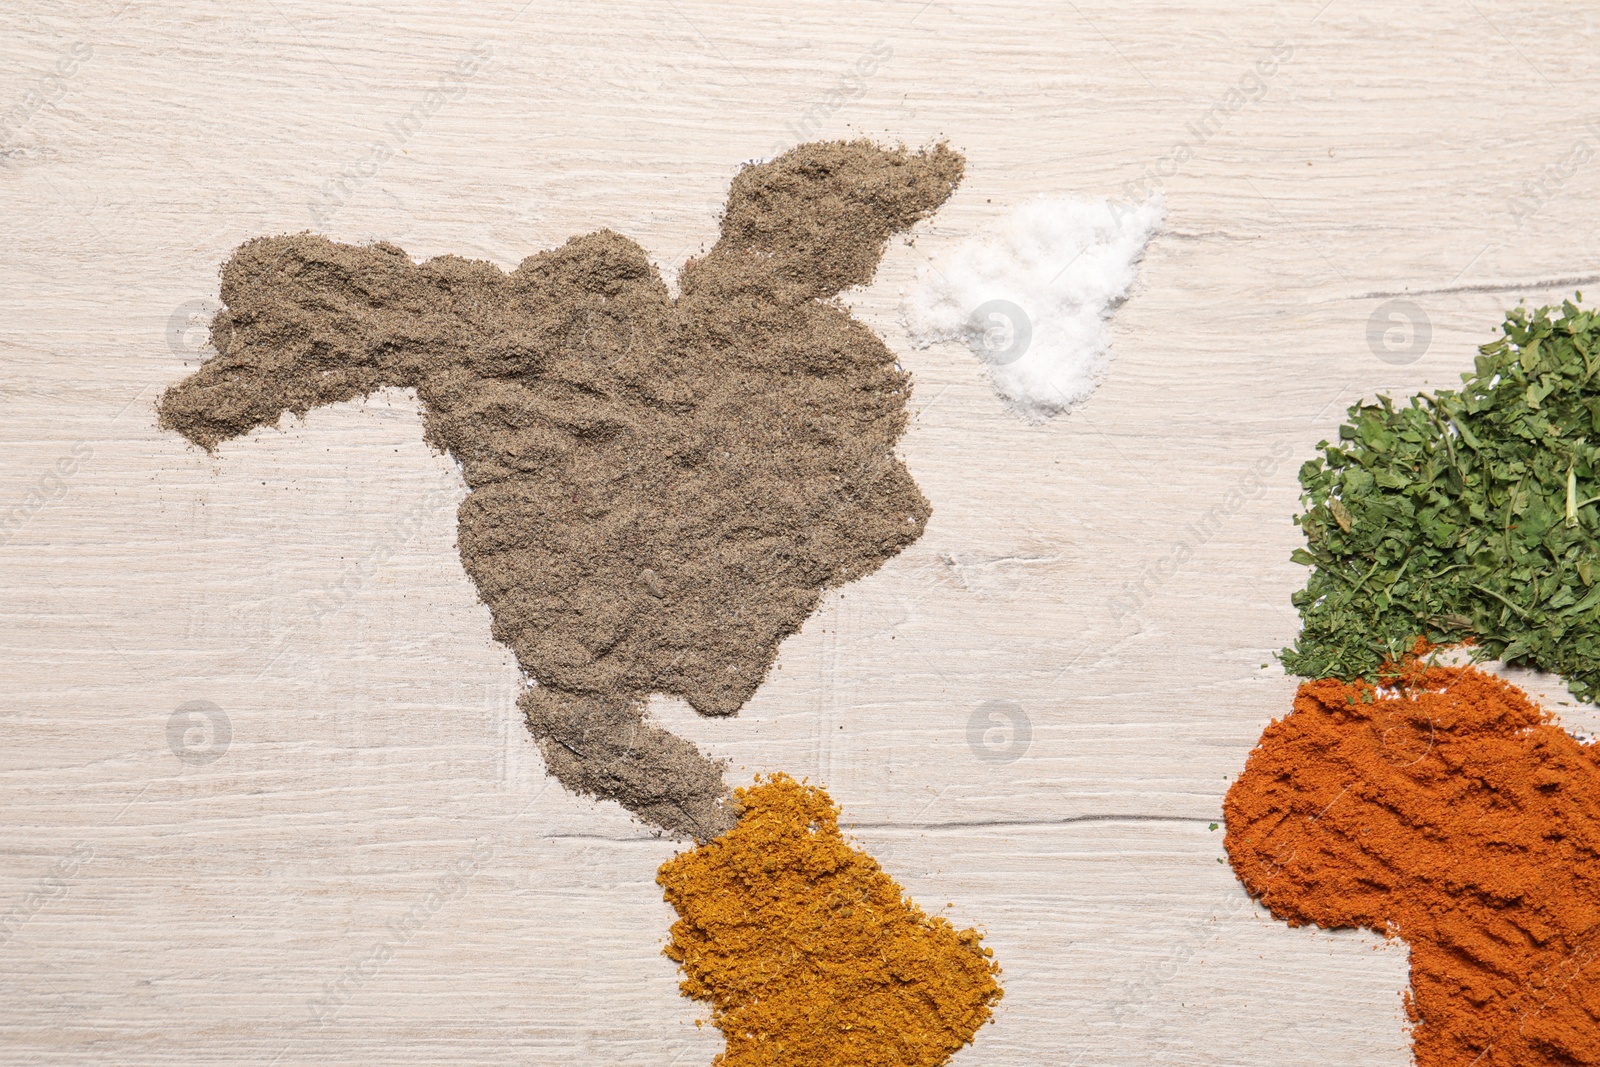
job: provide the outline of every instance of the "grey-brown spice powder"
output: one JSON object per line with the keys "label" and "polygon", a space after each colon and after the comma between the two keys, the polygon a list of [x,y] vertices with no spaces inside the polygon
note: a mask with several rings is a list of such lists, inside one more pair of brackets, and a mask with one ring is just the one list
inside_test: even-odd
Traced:
{"label": "grey-brown spice powder", "polygon": [[640,818],[672,833],[708,839],[732,825],[721,766],[644,717],[651,693],[681,696],[703,715],[733,715],[764,680],[783,638],[797,631],[826,588],[865,576],[921,535],[931,509],[893,449],[905,426],[909,380],[883,342],[833,299],[844,288],[870,282],[888,239],[941,206],[962,178],[963,157],[942,145],[918,153],[857,141],[807,144],[735,176],[716,246],[683,266],[676,300],[639,244],[606,229],[529,257],[508,275],[493,264],[446,255],[418,264],[391,243],[357,247],[309,234],[255,239],[239,247],[222,270],[222,310],[211,327],[216,356],[160,398],[159,421],[207,450],[262,425],[391,386],[414,389],[423,406],[425,440],[458,460],[470,491],[459,510],[458,546],[465,569],[491,613],[493,632],[536,683],[519,701],[549,769],[569,789],[617,800]]}

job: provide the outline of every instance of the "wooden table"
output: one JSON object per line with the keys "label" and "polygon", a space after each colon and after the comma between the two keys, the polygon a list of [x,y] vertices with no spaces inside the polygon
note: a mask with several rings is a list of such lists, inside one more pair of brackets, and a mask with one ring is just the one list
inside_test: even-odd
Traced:
{"label": "wooden table", "polygon": [[[7,592],[0,624],[0,1062],[20,1064],[707,1064],[722,1045],[659,952],[672,916],[652,878],[677,845],[549,782],[513,705],[520,679],[463,572],[453,543],[460,477],[422,444],[415,398],[386,392],[202,454],[154,425],[156,395],[198,364],[220,263],[243,238],[306,229],[502,264],[604,225],[639,239],[669,274],[715,237],[715,209],[739,164],[813,137],[949,138],[970,160],[964,187],[848,301],[916,375],[906,461],[936,509],[925,538],[870,579],[832,593],[737,720],[710,722],[663,700],[652,712],[748,776],[778,768],[828,786],[860,841],[926,907],[983,927],[1006,971],[1004,1004],[957,1065],[1405,1063],[1406,948],[1367,933],[1291,930],[1249,902],[1221,857],[1220,799],[1267,721],[1288,711],[1294,686],[1271,655],[1294,638],[1296,468],[1358,397],[1453,384],[1507,307],[1600,286],[1600,125],[1591,126],[1599,26],[1576,5],[1493,2],[1152,5],[879,3],[543,3],[337,5],[278,0],[226,15],[217,5],[95,0],[79,5],[32,3],[1,15],[0,254],[0,580]],[[917,269],[1031,195],[1122,196],[1143,184],[1164,189],[1170,217],[1114,325],[1116,361],[1099,393],[1072,415],[1034,426],[1005,412],[968,351],[908,349],[897,311]],[[1021,709],[1022,734],[989,722],[996,701]],[[1428,331],[1382,333],[1388,314],[1414,315]]]}

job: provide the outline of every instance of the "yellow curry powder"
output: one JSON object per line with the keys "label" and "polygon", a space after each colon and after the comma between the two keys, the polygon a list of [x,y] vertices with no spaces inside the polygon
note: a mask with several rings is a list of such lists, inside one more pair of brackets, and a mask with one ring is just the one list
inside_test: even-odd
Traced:
{"label": "yellow curry powder", "polygon": [[682,966],[684,995],[711,1003],[712,1020],[725,1036],[728,1048],[714,1063],[720,1067],[936,1067],[972,1038],[1002,994],[996,979],[1000,969],[974,929],[958,931],[945,919],[926,915],[869,855],[848,845],[837,826],[838,810],[826,793],[780,773],[737,792],[740,819],[728,833],[664,863],[656,879],[679,915],[664,953]]}

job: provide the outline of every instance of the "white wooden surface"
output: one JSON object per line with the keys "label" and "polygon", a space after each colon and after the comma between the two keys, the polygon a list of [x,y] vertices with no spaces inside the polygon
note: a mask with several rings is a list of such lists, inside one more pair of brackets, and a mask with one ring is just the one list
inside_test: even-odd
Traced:
{"label": "white wooden surface", "polygon": [[[919,545],[837,596],[782,650],[781,668],[736,721],[707,722],[666,703],[656,713],[748,775],[778,768],[827,784],[863,841],[922,904],[983,927],[1005,968],[1004,1005],[958,1065],[1405,1063],[1403,945],[1279,926],[1244,899],[1208,826],[1264,723],[1288,710],[1293,687],[1269,655],[1293,638],[1295,468],[1359,395],[1452,383],[1508,305],[1562,296],[1569,277],[1600,274],[1600,130],[1582,133],[1597,89],[1593,8],[1496,2],[1141,5],[946,3],[427,3],[13,3],[0,17],[0,107],[21,107],[76,44],[93,51],[0,144],[0,503],[25,519],[0,551],[0,1061],[10,1064],[708,1063],[721,1044],[658,953],[671,918],[652,877],[673,848],[621,814],[550,785],[513,709],[517,678],[455,556],[453,466],[422,446],[413,398],[385,394],[230,444],[213,460],[154,427],[154,397],[200,358],[166,336],[174,308],[216,296],[216,267],[242,238],[315,227],[341,240],[390,239],[419,256],[455,251],[512,266],[524,255],[605,224],[636,237],[669,269],[714,236],[714,207],[738,163],[807,136],[949,137],[970,159],[964,188],[851,302],[914,370],[916,416],[903,451],[936,513]],[[1041,427],[1005,415],[965,351],[906,351],[895,310],[917,266],[1025,196],[1114,194],[1162,158],[1280,41],[1294,54],[1162,184],[1171,216],[1115,326],[1115,370],[1086,408]],[[307,206],[482,41],[492,59],[319,224]],[[1368,347],[1368,317],[1403,292],[1430,318],[1432,342],[1416,363],[1387,364]],[[223,708],[233,736],[213,763],[182,762],[168,743],[169,717],[195,699]],[[1027,752],[1001,763],[968,744],[969,717],[987,700],[1017,701],[1032,725]],[[847,75],[877,45],[893,51],[858,91]],[[1119,619],[1112,600],[1149,574],[1137,612]],[[82,460],[59,486],[46,474],[74,453]],[[1224,514],[1206,537],[1189,525],[1219,505]]]}

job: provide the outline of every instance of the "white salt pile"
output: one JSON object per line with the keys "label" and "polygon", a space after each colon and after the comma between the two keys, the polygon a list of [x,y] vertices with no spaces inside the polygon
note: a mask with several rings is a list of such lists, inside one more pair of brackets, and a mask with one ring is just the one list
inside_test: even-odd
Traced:
{"label": "white salt pile", "polygon": [[1107,319],[1135,282],[1136,267],[1149,239],[1163,222],[1164,208],[1159,195],[1142,204],[1041,198],[1020,206],[989,229],[973,236],[933,270],[924,270],[902,309],[912,344],[920,348],[943,340],[962,340],[985,362],[996,390],[1024,414],[1037,419],[1064,412],[1090,395],[1107,369],[1111,358]]}

